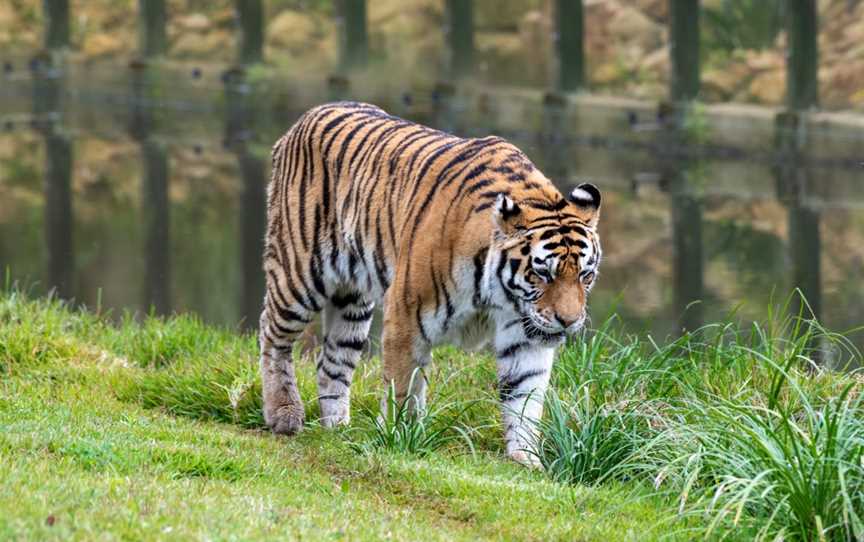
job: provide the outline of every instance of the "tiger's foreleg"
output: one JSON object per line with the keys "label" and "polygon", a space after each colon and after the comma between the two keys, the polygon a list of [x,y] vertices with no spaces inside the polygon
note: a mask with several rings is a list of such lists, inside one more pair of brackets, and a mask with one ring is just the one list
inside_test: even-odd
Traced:
{"label": "tiger's foreleg", "polygon": [[360,360],[367,342],[373,314],[374,305],[356,291],[334,295],[324,310],[325,337],[317,364],[318,397],[321,414],[321,424],[327,427],[350,423],[350,387],[354,371]]}
{"label": "tiger's foreleg", "polygon": [[395,402],[396,408],[405,408],[410,413],[419,415],[425,412],[427,383],[424,368],[428,366],[431,360],[431,348],[419,329],[415,311],[395,301],[402,297],[388,293],[389,301],[385,301],[383,338],[382,336],[382,356],[383,376],[385,388],[382,403],[382,413],[387,416],[391,397]]}
{"label": "tiger's foreleg", "polygon": [[512,459],[527,466],[539,466],[539,460],[534,452],[537,451],[538,424],[542,415],[544,398],[548,385],[555,351],[553,347],[540,346],[531,344],[518,327],[496,334],[495,343],[499,392],[502,414],[507,455]]}

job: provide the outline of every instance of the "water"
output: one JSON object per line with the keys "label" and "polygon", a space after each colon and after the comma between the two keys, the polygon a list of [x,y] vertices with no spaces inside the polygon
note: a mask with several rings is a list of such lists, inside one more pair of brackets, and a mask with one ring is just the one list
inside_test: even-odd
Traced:
{"label": "water", "polygon": [[[517,144],[564,190],[585,178],[597,183],[605,195],[600,228],[606,256],[590,305],[595,322],[614,310],[632,330],[648,330],[662,337],[726,317],[732,310],[745,319],[761,319],[795,287],[802,289],[813,311],[833,330],[842,331],[864,324],[864,196],[860,157],[827,131],[818,137],[842,150],[826,156],[809,157],[777,147],[771,130],[739,119],[724,128],[725,143],[693,145],[712,130],[690,126],[686,141],[642,105],[567,109],[555,100],[542,101],[499,89],[464,95],[447,86],[432,88],[400,87],[397,82],[341,81],[266,80],[210,67],[146,69],[142,66],[29,68],[25,59],[9,59],[0,83],[0,268],[37,295],[50,292],[102,310],[165,313],[194,311],[207,321],[230,326],[255,326],[263,290],[260,256],[264,217],[264,187],[269,175],[269,147],[307,107],[338,97],[373,101],[393,113],[463,135],[503,134]],[[845,133],[836,137],[864,141],[864,134]],[[864,340],[859,332],[851,338],[860,348]]]}

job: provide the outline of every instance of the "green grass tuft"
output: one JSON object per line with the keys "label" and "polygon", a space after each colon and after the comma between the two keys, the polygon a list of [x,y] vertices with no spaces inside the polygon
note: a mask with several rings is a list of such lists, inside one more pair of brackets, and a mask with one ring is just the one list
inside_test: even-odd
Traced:
{"label": "green grass tuft", "polygon": [[651,418],[644,412],[645,404],[604,404],[591,396],[591,386],[585,385],[577,389],[572,398],[566,401],[553,391],[548,395],[546,403],[547,414],[540,424],[540,438],[536,449],[530,451],[538,457],[544,469],[554,480],[565,483],[593,485],[616,479],[625,480],[629,477],[628,463],[637,451],[643,448],[650,437]]}
{"label": "green grass tuft", "polygon": [[151,316],[139,321],[127,314],[119,325],[106,335],[103,345],[141,368],[161,368],[168,367],[178,361],[188,362],[192,360],[212,360],[216,356],[224,358],[232,356],[246,357],[242,355],[254,348],[251,338],[240,337],[235,333],[205,325],[197,316],[183,314],[167,319]]}
{"label": "green grass tuft", "polygon": [[[395,387],[391,384],[388,388],[384,412],[364,408],[357,432],[360,436],[349,443],[356,452],[364,453],[375,450],[404,453],[422,457],[449,447],[458,442],[465,445],[470,452],[474,453],[474,445],[471,436],[472,430],[462,422],[467,413],[475,404],[471,402],[447,401],[440,398],[436,401],[434,408],[429,408],[423,413],[416,412],[411,401],[397,401]],[[414,377],[424,378],[415,372]]]}
{"label": "green grass tuft", "polygon": [[260,381],[258,377],[257,361],[246,355],[240,358],[234,356],[226,357],[219,354],[206,361],[199,358],[156,371],[142,371],[132,380],[121,374],[115,385],[116,394],[121,400],[134,401],[148,408],[161,408],[174,415],[235,424],[245,428],[264,428],[262,412]]}
{"label": "green grass tuft", "polygon": [[715,396],[686,400],[679,405],[680,416],[668,431],[656,460],[658,481],[666,477],[680,489],[680,508],[704,519],[707,535],[746,527],[759,540],[848,540],[864,538],[864,422],[860,392],[853,396],[854,383],[850,383],[836,396],[823,401],[810,397],[797,383],[798,376],[785,374],[784,379],[798,397],[793,409],[738,402]]}
{"label": "green grass tuft", "polygon": [[76,336],[90,327],[97,325],[96,319],[87,313],[70,311],[62,302],[50,299],[43,299],[31,301],[21,292],[14,291],[0,297],[0,375],[8,375],[27,368],[64,360],[72,360],[80,357],[84,349]]}

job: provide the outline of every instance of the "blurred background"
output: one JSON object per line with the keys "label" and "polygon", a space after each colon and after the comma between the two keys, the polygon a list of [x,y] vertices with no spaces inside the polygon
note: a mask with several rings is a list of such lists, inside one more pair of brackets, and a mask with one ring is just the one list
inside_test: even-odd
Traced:
{"label": "blurred background", "polygon": [[[669,337],[734,313],[757,320],[798,288],[812,311],[833,330],[846,331],[864,322],[864,1],[854,0],[204,0],[6,0],[0,6],[0,260],[7,281],[121,314],[194,311],[213,324],[255,326],[264,289],[260,263],[270,145],[310,106],[337,98],[371,101],[394,113],[462,136],[503,135],[522,148],[563,191],[582,180],[591,179],[605,192],[601,231],[606,256],[591,306],[595,322],[616,311],[625,326]],[[864,333],[853,332],[852,341],[864,347]]]}

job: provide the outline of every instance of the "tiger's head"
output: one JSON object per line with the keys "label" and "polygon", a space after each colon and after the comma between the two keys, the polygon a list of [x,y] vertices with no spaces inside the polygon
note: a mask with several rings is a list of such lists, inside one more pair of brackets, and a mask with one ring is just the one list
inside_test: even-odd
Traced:
{"label": "tiger's head", "polygon": [[548,341],[561,340],[565,334],[576,333],[586,321],[587,297],[596,280],[602,254],[597,229],[600,211],[601,194],[593,184],[582,183],[565,197],[552,202],[546,199],[522,198],[518,203],[508,195],[498,195],[493,211],[494,231],[491,249],[498,257],[494,273],[508,301],[514,306],[521,317],[523,326],[529,336]]}

